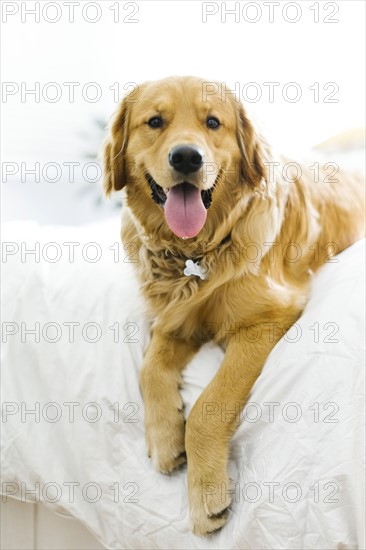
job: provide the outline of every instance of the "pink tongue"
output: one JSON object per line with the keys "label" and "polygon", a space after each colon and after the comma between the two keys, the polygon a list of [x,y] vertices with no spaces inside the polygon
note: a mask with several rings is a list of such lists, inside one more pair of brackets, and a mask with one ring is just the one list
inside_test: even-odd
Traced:
{"label": "pink tongue", "polygon": [[202,228],[206,220],[207,212],[201,197],[201,191],[196,187],[188,183],[184,183],[175,186],[170,189],[168,193],[164,212],[167,223],[175,235],[179,237],[190,238],[196,236]]}

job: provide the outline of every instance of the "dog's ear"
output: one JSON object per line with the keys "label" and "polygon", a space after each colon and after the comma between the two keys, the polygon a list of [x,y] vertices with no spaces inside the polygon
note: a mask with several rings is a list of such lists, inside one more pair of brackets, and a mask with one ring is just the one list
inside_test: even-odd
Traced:
{"label": "dog's ear", "polygon": [[265,152],[263,143],[246,114],[242,105],[237,103],[237,139],[241,154],[241,163],[240,170],[242,178],[252,187],[258,187],[262,181],[267,179],[267,169],[265,165]]}
{"label": "dog's ear", "polygon": [[122,189],[126,185],[128,176],[126,168],[126,152],[128,140],[129,128],[130,109],[132,103],[137,101],[136,96],[137,88],[136,88],[126,96],[122,102],[112,121],[110,129],[110,133],[104,147],[104,190],[107,196],[113,191],[117,191]]}

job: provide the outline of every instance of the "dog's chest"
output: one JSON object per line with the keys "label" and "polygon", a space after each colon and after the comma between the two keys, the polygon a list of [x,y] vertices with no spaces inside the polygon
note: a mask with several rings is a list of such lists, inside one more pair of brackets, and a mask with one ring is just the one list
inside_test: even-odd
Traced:
{"label": "dog's chest", "polygon": [[231,297],[231,284],[227,282],[221,285],[218,284],[218,273],[214,272],[214,266],[210,266],[212,270],[206,269],[204,262],[196,264],[196,259],[189,264],[185,258],[164,256],[160,258],[155,255],[147,259],[141,267],[140,275],[144,295],[150,305],[155,322],[166,331],[187,338],[192,338],[202,341],[206,341],[214,338],[221,341],[221,334],[234,329],[243,313],[242,308],[237,308],[235,300]]}

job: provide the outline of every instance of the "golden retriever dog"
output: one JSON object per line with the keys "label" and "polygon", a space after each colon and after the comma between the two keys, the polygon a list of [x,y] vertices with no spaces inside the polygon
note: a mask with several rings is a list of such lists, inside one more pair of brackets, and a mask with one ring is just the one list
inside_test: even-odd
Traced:
{"label": "golden retriever dog", "polygon": [[[238,424],[240,415],[235,413],[243,408],[272,348],[300,315],[308,299],[313,273],[325,262],[364,236],[364,196],[361,178],[339,172],[332,179],[328,171],[315,174],[313,169],[274,156],[266,143],[255,130],[243,107],[232,94],[221,94],[221,86],[195,77],[173,77],[139,86],[124,99],[115,115],[104,153],[106,194],[125,188],[121,239],[138,250],[137,272],[153,319],[151,339],[141,368],[140,382],[144,401],[147,450],[155,468],[163,473],[170,473],[187,460],[190,521],[194,533],[204,535],[221,528],[225,523],[230,502],[229,481],[227,471],[230,439]],[[221,367],[198,399],[185,422],[180,389],[182,371],[203,343],[212,339],[224,348],[225,356]]]}

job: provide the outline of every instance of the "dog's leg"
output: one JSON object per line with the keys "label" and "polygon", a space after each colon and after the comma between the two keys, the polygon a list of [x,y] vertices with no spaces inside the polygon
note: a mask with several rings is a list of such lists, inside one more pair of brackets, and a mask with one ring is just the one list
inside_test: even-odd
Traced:
{"label": "dog's leg", "polygon": [[229,480],[227,472],[229,441],[239,423],[241,411],[271,349],[281,335],[270,335],[265,331],[259,341],[252,343],[245,341],[241,334],[234,335],[229,342],[223,363],[214,378],[201,395],[195,404],[187,420],[186,433],[186,446],[188,465],[188,482],[191,528],[195,534],[202,535],[215,531],[224,525],[227,518],[226,510],[231,503]]}
{"label": "dog's leg", "polygon": [[169,473],[186,462],[184,441],[185,423],[183,415],[183,405],[179,389],[181,381],[181,371],[187,364],[198,348],[189,343],[166,336],[155,330],[145,356],[140,376],[140,382],[144,400],[145,414],[145,429],[148,452],[156,469],[163,473]]}

